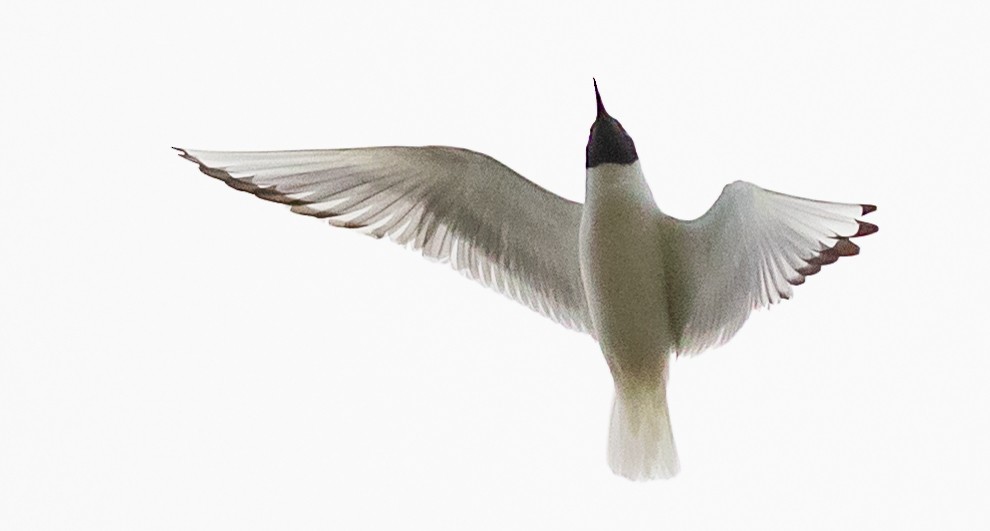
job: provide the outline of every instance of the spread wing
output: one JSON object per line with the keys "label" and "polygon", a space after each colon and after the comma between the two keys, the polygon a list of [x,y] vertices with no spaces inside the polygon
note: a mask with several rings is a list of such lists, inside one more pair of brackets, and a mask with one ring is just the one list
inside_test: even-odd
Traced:
{"label": "spread wing", "polygon": [[841,257],[856,255],[861,249],[849,239],[873,234],[878,226],[857,219],[875,210],[876,206],[825,202],[791,196],[763,189],[747,182],[738,181],[726,186],[718,199],[705,215],[693,221],[668,220],[670,224],[667,267],[670,275],[671,315],[680,354],[698,353],[727,341],[740,329],[752,310],[774,304],[792,296],[792,286],[802,284],[807,276],[818,273],[823,266],[833,263]]}
{"label": "spread wing", "polygon": [[572,329],[594,335],[587,308],[578,262],[578,236],[582,205],[552,194],[486,155],[458,148],[431,146],[259,152],[221,152],[178,149],[181,156],[199,165],[201,171],[236,189],[252,193],[262,199],[290,205],[293,212],[327,220],[331,225],[360,230],[377,238],[385,237],[420,251],[424,256],[448,264],[463,274]]}

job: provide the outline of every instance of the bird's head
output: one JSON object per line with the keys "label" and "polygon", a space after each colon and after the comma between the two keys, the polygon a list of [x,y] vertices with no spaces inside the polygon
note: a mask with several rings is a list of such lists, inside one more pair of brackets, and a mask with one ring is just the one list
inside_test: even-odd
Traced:
{"label": "bird's head", "polygon": [[605,163],[630,164],[638,160],[634,142],[618,121],[609,115],[605,109],[598,89],[596,80],[593,79],[597,104],[597,117],[591,128],[586,151],[586,168],[592,168]]}

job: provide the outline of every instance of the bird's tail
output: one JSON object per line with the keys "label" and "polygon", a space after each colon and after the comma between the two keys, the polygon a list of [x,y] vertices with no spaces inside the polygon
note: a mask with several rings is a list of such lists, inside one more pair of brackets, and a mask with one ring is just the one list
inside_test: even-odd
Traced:
{"label": "bird's tail", "polygon": [[614,473],[632,480],[666,479],[676,475],[680,468],[669,417],[665,383],[661,381],[647,389],[625,389],[617,385],[610,422],[609,453],[609,465]]}

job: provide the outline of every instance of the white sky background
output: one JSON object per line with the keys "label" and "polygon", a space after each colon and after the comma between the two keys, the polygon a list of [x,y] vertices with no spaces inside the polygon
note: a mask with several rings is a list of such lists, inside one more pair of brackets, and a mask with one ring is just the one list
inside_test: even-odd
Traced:
{"label": "white sky background", "polygon": [[[856,2],[665,2],[647,8],[617,3],[408,7],[323,3],[314,8],[169,2],[166,7],[17,3],[5,6],[0,32],[0,529],[974,529],[990,527],[990,399],[985,260],[990,161],[990,5],[985,2]],[[728,346],[673,365],[669,400],[684,472],[671,482],[632,483],[612,475],[604,459],[612,383],[597,344],[408,251],[288,212],[211,180],[168,148],[285,149],[379,145],[450,144],[486,152],[555,193],[583,198],[585,141],[595,113],[591,77],[597,75],[607,107],[631,133],[661,209],[684,218],[701,215],[729,181],[746,179],[771,189],[815,198],[878,204],[879,234],[862,240],[863,254],[830,267],[796,290],[796,299],[756,315]]]}

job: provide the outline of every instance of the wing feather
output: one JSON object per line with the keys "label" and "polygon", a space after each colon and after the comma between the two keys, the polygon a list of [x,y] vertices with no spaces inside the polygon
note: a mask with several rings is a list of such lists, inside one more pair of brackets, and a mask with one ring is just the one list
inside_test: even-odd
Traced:
{"label": "wing feather", "polygon": [[834,203],[797,197],[766,190],[749,183],[738,181],[725,187],[722,194],[705,215],[693,221],[666,219],[671,223],[668,265],[672,325],[678,338],[677,350],[681,354],[695,354],[728,341],[740,328],[754,309],[770,306],[793,296],[792,286],[803,284],[806,278],[842,257],[857,255],[861,248],[849,240],[877,232],[877,225],[857,219],[877,209],[872,205]]}
{"label": "wing feather", "polygon": [[360,230],[376,238],[388,238],[401,245],[414,248],[428,258],[449,264],[456,270],[569,328],[594,335],[582,286],[578,258],[578,234],[582,205],[550,193],[488,156],[459,148],[433,146],[254,152],[224,152],[178,149],[181,156],[199,165],[201,172],[265,200],[289,205],[292,212],[327,220],[331,225]]}

